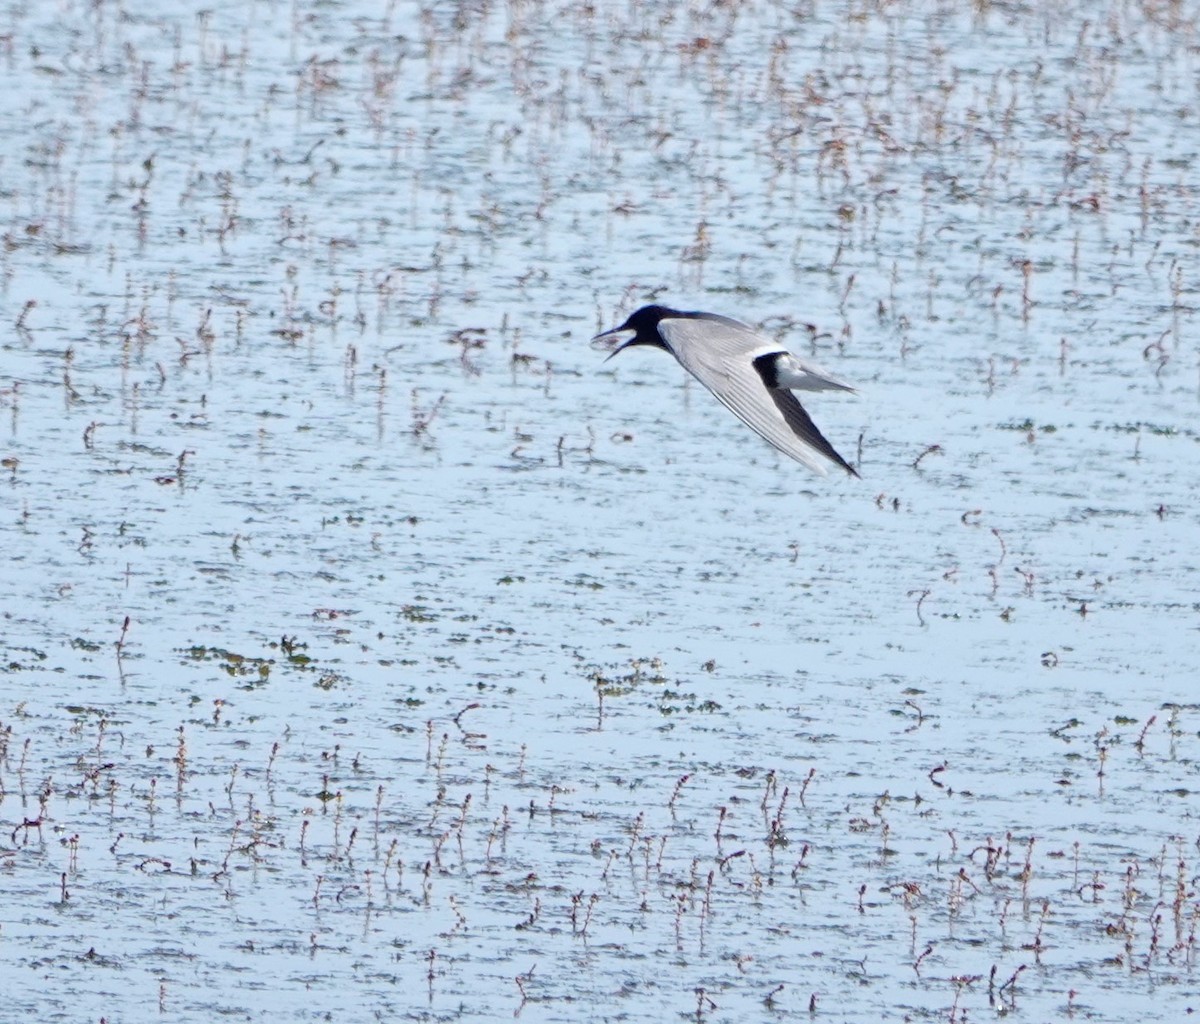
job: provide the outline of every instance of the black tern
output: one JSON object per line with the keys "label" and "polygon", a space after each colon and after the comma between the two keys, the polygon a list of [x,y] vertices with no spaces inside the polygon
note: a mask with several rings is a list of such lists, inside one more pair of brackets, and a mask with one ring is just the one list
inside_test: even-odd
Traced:
{"label": "black tern", "polygon": [[666,350],[725,406],[775,448],[823,476],[827,470],[816,457],[818,453],[856,477],[859,473],[839,454],[817,428],[792,391],[856,391],[852,386],[784,349],[779,343],[747,324],[725,316],[704,312],[687,312],[651,304],[634,312],[622,325],[596,336],[594,341],[633,331],[633,336],[616,347],[608,358],[633,345],[650,345]]}

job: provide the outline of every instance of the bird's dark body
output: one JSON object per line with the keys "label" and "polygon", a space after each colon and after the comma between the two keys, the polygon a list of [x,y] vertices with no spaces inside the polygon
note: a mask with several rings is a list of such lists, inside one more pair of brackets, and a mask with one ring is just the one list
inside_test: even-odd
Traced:
{"label": "bird's dark body", "polygon": [[611,355],[636,344],[659,348],[668,352],[745,423],[778,449],[822,475],[826,470],[811,454],[816,452],[855,476],[859,475],[818,430],[792,390],[854,390],[850,386],[796,356],[749,325],[724,315],[695,311],[683,311],[660,305],[648,305],[637,310],[620,326],[597,337],[632,332],[632,337],[620,344]]}

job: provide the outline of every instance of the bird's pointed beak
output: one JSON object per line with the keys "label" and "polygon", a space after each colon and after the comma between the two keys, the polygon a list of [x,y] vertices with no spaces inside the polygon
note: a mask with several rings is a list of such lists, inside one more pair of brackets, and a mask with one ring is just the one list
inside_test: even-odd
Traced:
{"label": "bird's pointed beak", "polygon": [[621,351],[634,343],[635,338],[631,338],[615,347],[606,358],[605,362],[610,360]]}
{"label": "bird's pointed beak", "polygon": [[606,358],[606,362],[634,341],[633,337],[617,345],[615,340],[619,335],[632,333],[632,329],[622,326],[601,333],[593,337],[590,344],[593,349],[601,351],[611,350]]}

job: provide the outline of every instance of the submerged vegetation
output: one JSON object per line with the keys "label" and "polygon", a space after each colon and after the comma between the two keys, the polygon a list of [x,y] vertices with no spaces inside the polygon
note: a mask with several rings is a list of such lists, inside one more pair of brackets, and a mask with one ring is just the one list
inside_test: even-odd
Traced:
{"label": "submerged vegetation", "polygon": [[[3,547],[0,731],[0,962],[11,1019],[562,1020],[979,1020],[1179,1020],[1196,1007],[1200,877],[1196,435],[1197,14],[1185,5],[1133,3],[559,3],[140,5],[67,1],[10,6],[0,33],[0,171],[0,543]],[[852,440],[863,481],[812,481],[736,426],[665,362],[605,363],[588,338],[649,300],[738,315],[862,384],[862,402],[821,406],[822,424]]]}

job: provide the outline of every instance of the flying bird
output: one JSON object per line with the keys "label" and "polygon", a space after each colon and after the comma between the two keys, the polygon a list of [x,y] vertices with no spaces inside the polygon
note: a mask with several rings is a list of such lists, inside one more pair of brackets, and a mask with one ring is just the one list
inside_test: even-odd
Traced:
{"label": "flying bird", "polygon": [[817,456],[822,456],[857,478],[858,472],[828,443],[792,391],[856,391],[853,387],[815,365],[792,354],[773,339],[741,321],[713,313],[681,311],[659,305],[648,305],[634,312],[622,325],[597,335],[594,341],[632,332],[632,337],[618,345],[608,358],[633,345],[649,345],[666,350],[736,416],[777,449],[822,476],[827,469]]}

